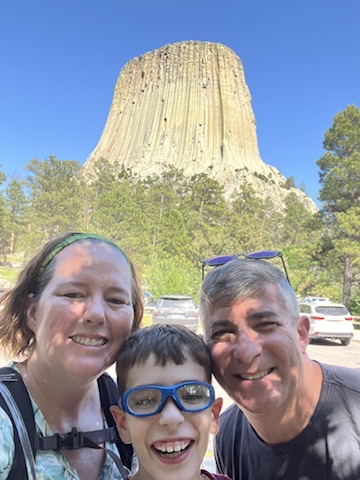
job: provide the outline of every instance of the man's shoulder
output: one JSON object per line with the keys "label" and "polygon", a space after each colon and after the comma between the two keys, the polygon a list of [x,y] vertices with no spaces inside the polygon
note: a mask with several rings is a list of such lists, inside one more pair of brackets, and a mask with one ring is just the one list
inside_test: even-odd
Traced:
{"label": "man's shoulder", "polygon": [[221,419],[226,420],[224,419],[233,418],[239,415],[239,413],[241,417],[243,414],[239,407],[234,403],[227,407],[221,414]]}
{"label": "man's shoulder", "polygon": [[354,394],[360,394],[360,368],[352,368],[335,365],[320,363],[323,375],[323,381],[332,384],[350,391],[354,392]]}
{"label": "man's shoulder", "polygon": [[221,414],[220,419],[219,433],[229,435],[229,432],[240,427],[242,423],[244,418],[245,418],[243,413],[239,407],[235,403],[230,406]]}

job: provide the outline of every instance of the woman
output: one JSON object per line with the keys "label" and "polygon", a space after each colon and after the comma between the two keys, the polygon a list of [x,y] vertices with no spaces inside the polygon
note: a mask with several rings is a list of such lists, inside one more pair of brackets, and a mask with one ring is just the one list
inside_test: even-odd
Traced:
{"label": "woman", "polygon": [[[102,410],[97,380],[115,360],[120,346],[130,333],[139,327],[143,312],[141,289],[132,263],[120,247],[110,240],[97,235],[89,234],[68,233],[49,241],[22,271],[15,287],[0,300],[4,307],[0,319],[0,345],[11,358],[22,356],[25,360],[12,366],[20,372],[30,394],[35,415],[36,428],[43,436],[50,436],[55,432],[66,433],[75,428],[82,432],[101,430],[107,424]],[[36,451],[36,478],[57,479],[84,479],[89,480],[122,479],[115,464],[101,449],[80,448],[80,449]],[[12,425],[4,410],[0,408],[0,479],[6,479],[13,463],[14,445]],[[114,444],[105,445],[117,453]]]}

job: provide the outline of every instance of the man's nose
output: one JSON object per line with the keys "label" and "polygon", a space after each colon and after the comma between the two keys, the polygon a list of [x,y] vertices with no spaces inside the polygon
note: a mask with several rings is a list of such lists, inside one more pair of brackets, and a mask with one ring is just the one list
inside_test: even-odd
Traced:
{"label": "man's nose", "polygon": [[184,421],[184,416],[182,411],[178,407],[172,398],[168,398],[165,403],[164,407],[160,413],[159,424],[163,426],[166,426],[173,429],[178,425]]}
{"label": "man's nose", "polygon": [[233,354],[236,359],[243,363],[247,364],[251,364],[256,357],[261,354],[262,350],[262,341],[258,333],[251,329],[246,329],[238,332],[233,348]]}

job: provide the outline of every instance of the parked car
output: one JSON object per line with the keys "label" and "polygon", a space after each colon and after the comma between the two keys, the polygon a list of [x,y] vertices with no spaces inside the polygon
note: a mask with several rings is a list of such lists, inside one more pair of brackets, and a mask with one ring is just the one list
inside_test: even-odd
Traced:
{"label": "parked car", "polygon": [[325,338],[330,339],[339,339],[344,346],[349,345],[354,334],[354,329],[352,321],[352,317],[346,307],[342,304],[333,303],[322,300],[322,301],[299,303],[300,314],[308,316],[310,323],[310,340],[313,339]]}
{"label": "parked car", "polygon": [[155,308],[152,313],[152,320],[153,324],[157,323],[166,324],[181,324],[195,332],[198,330],[199,318],[198,309],[192,297],[188,295],[162,295],[159,299]]}
{"label": "parked car", "polygon": [[311,296],[307,296],[303,298],[302,297],[301,302],[320,302],[330,302],[330,299],[325,297],[317,297]]}

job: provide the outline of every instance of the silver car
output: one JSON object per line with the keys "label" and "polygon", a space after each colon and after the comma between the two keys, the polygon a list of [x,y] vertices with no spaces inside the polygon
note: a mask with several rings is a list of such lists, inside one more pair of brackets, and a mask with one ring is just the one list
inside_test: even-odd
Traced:
{"label": "silver car", "polygon": [[352,321],[352,317],[346,307],[342,304],[333,303],[323,300],[321,301],[299,303],[299,310],[301,315],[305,315],[309,318],[310,324],[310,339],[319,339],[323,338],[332,339],[339,339],[344,346],[349,345],[354,334],[354,329]]}
{"label": "silver car", "polygon": [[162,295],[159,299],[155,308],[152,313],[152,320],[153,324],[159,323],[162,324],[180,324],[185,326],[196,333],[198,329],[199,319],[198,309],[192,297],[188,295]]}

